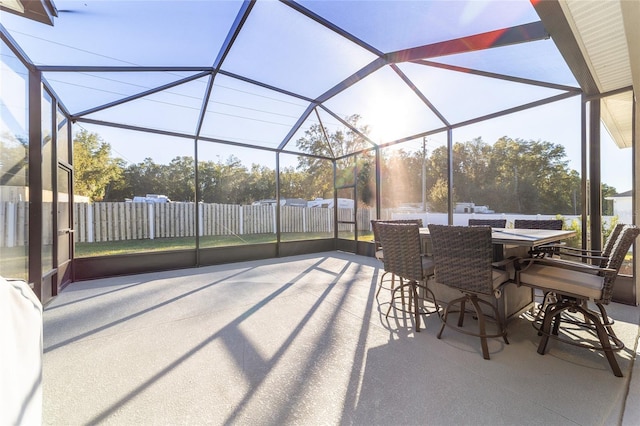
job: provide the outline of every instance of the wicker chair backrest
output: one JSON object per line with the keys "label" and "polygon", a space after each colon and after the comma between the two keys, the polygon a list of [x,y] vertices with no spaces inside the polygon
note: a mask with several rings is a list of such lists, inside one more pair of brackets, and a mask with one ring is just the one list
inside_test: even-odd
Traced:
{"label": "wicker chair backrest", "polygon": [[612,250],[605,267],[615,271],[606,273],[605,276],[601,302],[607,304],[611,301],[613,290],[613,285],[626,256],[630,248],[640,233],[640,229],[634,225],[624,225],[621,230],[619,236],[613,244]]}
{"label": "wicker chair backrest", "polygon": [[399,223],[379,222],[378,229],[380,239],[384,252],[384,270],[400,277],[414,281],[420,281],[424,279],[424,275],[422,267],[420,236],[418,223]]}
{"label": "wicker chair backrest", "polygon": [[422,219],[402,219],[400,220],[371,220],[371,225],[375,243],[376,243],[376,248],[380,248],[381,245],[380,240],[378,228],[378,223],[416,223],[419,227],[423,227],[423,223]]}
{"label": "wicker chair backrest", "polygon": [[619,238],[621,233],[625,226],[625,224],[618,223],[612,231],[608,237],[606,241],[602,251],[601,255],[607,259],[602,260],[599,266],[602,267],[607,267],[608,259],[612,252],[614,246],[616,242]]}
{"label": "wicker chair backrest", "polygon": [[436,281],[442,284],[468,292],[482,294],[493,294],[492,272],[493,246],[492,248],[491,230],[490,226],[453,226],[429,224],[429,230],[432,242]]}
{"label": "wicker chair backrest", "polygon": [[562,230],[564,222],[562,219],[546,220],[530,220],[516,219],[514,222],[514,228],[521,229],[539,229],[558,230]]}
{"label": "wicker chair backrest", "polygon": [[489,226],[495,228],[506,228],[506,219],[468,219],[468,226]]}

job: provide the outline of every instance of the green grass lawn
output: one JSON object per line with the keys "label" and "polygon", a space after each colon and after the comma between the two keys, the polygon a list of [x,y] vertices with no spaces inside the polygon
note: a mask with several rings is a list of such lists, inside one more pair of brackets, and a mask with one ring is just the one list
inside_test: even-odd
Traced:
{"label": "green grass lawn", "polygon": [[19,246],[15,247],[4,247],[0,248],[0,275],[7,278],[13,278],[27,280],[27,275],[28,265],[27,263],[28,255],[26,246]]}
{"label": "green grass lawn", "polygon": [[[75,257],[88,257],[146,252],[193,249],[195,248],[195,237],[182,237],[180,238],[163,238],[151,240],[147,239],[119,241],[86,243],[75,243]],[[276,235],[271,234],[257,234],[237,236],[208,236],[200,238],[200,248],[206,248],[271,243],[276,242]],[[332,234],[322,233],[288,233],[282,235],[281,242],[331,238]],[[359,236],[361,241],[369,241],[373,238],[369,232]],[[353,238],[353,234],[346,233],[340,238]]]}

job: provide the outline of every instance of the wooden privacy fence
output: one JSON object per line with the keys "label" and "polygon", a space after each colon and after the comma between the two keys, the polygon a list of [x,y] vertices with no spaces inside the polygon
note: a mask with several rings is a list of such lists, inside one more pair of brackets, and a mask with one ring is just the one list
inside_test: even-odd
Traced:
{"label": "wooden privacy fence", "polygon": [[[206,204],[182,203],[155,203],[102,202],[98,203],[74,203],[74,237],[76,242],[94,242],[195,236],[196,213],[200,224],[200,236],[265,234],[276,232],[276,207],[272,205],[255,205]],[[329,208],[282,206],[280,210],[281,233],[313,233],[330,234],[334,232],[333,209]],[[24,246],[28,244],[28,202],[23,201],[9,202],[0,202],[0,247]],[[424,223],[447,223],[447,213],[398,214],[389,209],[383,209],[380,217],[384,219],[421,218]],[[370,231],[370,220],[375,217],[375,209],[358,209],[357,218],[359,232]],[[528,215],[475,215],[475,217],[499,217],[507,219],[510,227],[515,218],[536,219],[554,218],[552,216]],[[51,220],[43,220],[43,245],[50,245],[55,234]],[[338,221],[353,222],[353,209],[338,208]],[[453,222],[457,224],[466,224],[470,214],[456,214]],[[51,218],[53,203],[43,203],[43,212],[50,212],[44,216]],[[353,225],[340,223],[338,229],[344,232],[353,232]],[[580,216],[569,216],[564,218],[567,226],[574,220],[580,220]],[[609,223],[612,217],[604,217],[603,221]]]}
{"label": "wooden privacy fence", "polygon": [[[102,202],[93,204],[79,203],[74,204],[74,225],[76,242],[92,242],[181,237],[195,237],[195,225],[196,203],[152,203]],[[200,236],[263,234],[276,232],[276,205],[253,205],[209,204],[199,203],[197,210],[200,227]],[[280,211],[281,233],[332,233],[334,229],[332,208],[308,208],[289,206],[281,206]],[[369,230],[372,211],[368,209],[359,209],[358,214],[358,225],[360,230]],[[341,220],[353,221],[353,209],[341,209],[337,210]],[[340,224],[339,231],[353,231],[353,225]]]}
{"label": "wooden privacy fence", "polygon": [[9,247],[24,246],[28,245],[28,202],[22,201],[16,202],[0,202],[0,247]]}
{"label": "wooden privacy fence", "polygon": [[[195,236],[195,225],[196,203],[142,203],[120,202],[100,202],[96,203],[74,203],[74,238],[76,242],[94,242]],[[199,203],[197,209],[200,225],[200,236],[264,234],[276,232],[276,211],[274,205],[255,205],[205,204]],[[323,233],[330,234],[334,232],[333,208],[306,208],[290,206],[282,206],[280,211],[281,233]],[[28,202],[0,202],[0,247],[24,246],[28,244]],[[361,231],[370,231],[370,218],[373,213],[372,209],[358,209],[358,226]],[[51,227],[52,221],[43,221],[43,245],[50,245],[56,232]],[[353,209],[338,208],[339,221],[353,221]],[[353,225],[339,224],[339,231],[353,232]],[[43,203],[43,211],[53,213],[52,203]]]}

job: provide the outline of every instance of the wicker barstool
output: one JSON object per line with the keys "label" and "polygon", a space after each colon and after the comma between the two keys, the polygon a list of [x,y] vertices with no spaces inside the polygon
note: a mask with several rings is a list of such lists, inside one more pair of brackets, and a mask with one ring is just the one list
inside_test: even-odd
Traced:
{"label": "wicker barstool", "polygon": [[[500,316],[495,305],[483,300],[479,296],[499,297],[502,285],[509,281],[509,275],[507,271],[498,269],[493,267],[493,253],[491,227],[487,226],[450,226],[429,224],[429,230],[433,246],[433,254],[435,265],[435,276],[436,282],[456,289],[462,292],[463,296],[449,302],[442,317],[442,326],[437,336],[440,340],[444,329],[447,325],[448,315],[453,312],[459,312],[458,326],[453,329],[466,334],[480,337],[483,355],[484,359],[490,359],[487,341],[489,337],[502,337],[504,342],[508,344],[506,328],[502,323]],[[478,333],[463,329],[467,301],[474,307],[474,315],[478,321]],[[486,317],[479,304],[491,307],[498,329],[496,333],[487,334],[486,325]],[[459,311],[452,310],[459,304]]]}
{"label": "wicker barstool", "polygon": [[[371,220],[371,225],[373,233],[375,246],[375,257],[379,260],[384,263],[384,252],[383,247],[380,241],[378,226],[379,223],[403,223],[416,224],[420,227],[423,227],[423,223],[422,219],[400,219],[398,220]],[[385,271],[381,276],[376,294],[377,299],[382,288],[392,291],[395,286],[395,274]],[[384,282],[386,274],[391,274],[390,285],[389,287],[385,287]],[[400,278],[401,282],[402,285],[402,278]]]}
{"label": "wicker barstool", "polygon": [[[618,339],[612,327],[614,323],[607,313],[605,307],[611,301],[614,284],[624,260],[630,248],[640,233],[640,229],[633,225],[624,225],[612,245],[611,252],[603,266],[591,265],[580,262],[541,258],[523,259],[526,266],[516,273],[516,280],[518,284],[540,289],[545,292],[551,292],[556,295],[557,301],[547,303],[540,332],[542,336],[537,352],[544,355],[550,337],[573,345],[595,350],[603,351],[614,374],[619,377],[623,375],[615,357],[615,352],[624,348],[623,342]],[[597,338],[597,343],[574,340],[575,332],[571,332],[572,339],[562,337],[559,331],[563,321],[593,332]],[[584,316],[585,321],[578,320],[572,314],[562,315],[565,313],[579,313]],[[593,301],[597,307],[599,312],[589,309],[587,301]]]}
{"label": "wicker barstool", "polygon": [[[402,283],[392,290],[391,301],[386,316],[388,317],[391,308],[395,306],[395,301],[399,296],[404,304],[403,288],[408,287],[410,291],[410,305],[415,317],[415,331],[420,332],[420,303],[430,298],[435,306],[435,310],[424,312],[428,314],[439,312],[439,307],[432,291],[427,285],[427,280],[433,273],[433,260],[429,257],[422,255],[419,230],[419,223],[398,223],[380,222],[377,227],[384,252],[384,270],[403,279]],[[418,288],[424,292],[424,297],[419,297]],[[397,296],[399,290],[401,295]]]}
{"label": "wicker barstool", "polygon": [[[563,245],[556,246],[557,254],[564,258],[571,257],[578,258],[583,262],[592,264],[602,268],[606,268],[609,261],[613,249],[620,236],[625,224],[618,223],[611,232],[602,250],[593,250],[570,247]],[[542,319],[542,315],[548,304],[559,300],[554,292],[546,291],[543,295],[543,299],[533,320],[532,325],[538,330],[540,330]]]}

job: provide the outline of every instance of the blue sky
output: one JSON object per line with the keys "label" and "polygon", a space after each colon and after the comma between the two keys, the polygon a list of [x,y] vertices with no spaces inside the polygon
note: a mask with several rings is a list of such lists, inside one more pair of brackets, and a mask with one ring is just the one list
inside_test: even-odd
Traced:
{"label": "blue sky", "polygon": [[[240,1],[127,1],[83,0],[55,2],[61,12],[53,28],[2,14],[2,23],[38,65],[80,65],[211,66],[240,7]],[[279,2],[260,0],[256,4],[221,69],[314,99],[375,59],[374,54],[348,41]],[[432,2],[399,0],[394,2],[332,1],[304,1],[300,3],[383,53],[538,20],[535,12],[527,0]],[[201,135],[272,148],[276,148],[308,105],[308,101],[219,74],[209,101]],[[432,112],[424,105],[389,66],[385,66],[324,103],[340,117],[358,113],[371,128],[371,140],[383,142],[443,126]],[[452,123],[561,93],[555,90],[406,63],[397,65]],[[579,96],[561,102],[454,130],[454,141],[464,141],[479,137],[490,144],[502,136],[532,140],[545,140],[564,145],[573,168],[580,170]],[[73,114],[196,74],[192,72],[101,73],[97,72],[45,73],[45,77]],[[202,78],[86,117],[179,132],[194,133],[208,78]],[[563,85],[576,85],[551,40],[542,41],[431,59],[441,63],[528,78],[535,78]],[[192,147],[193,142],[104,128],[98,132],[126,161],[137,162],[150,155],[157,162],[167,162],[177,155],[188,155],[179,146]],[[615,149],[607,133],[603,131],[604,160],[603,181],[623,191],[631,187],[631,151]],[[217,147],[205,155],[223,160],[233,153],[247,163],[257,162],[273,165],[274,155],[230,147]],[[335,119],[324,113],[330,132],[342,126]],[[443,144],[445,135],[433,135],[428,143]],[[299,133],[318,121],[313,113]]]}

